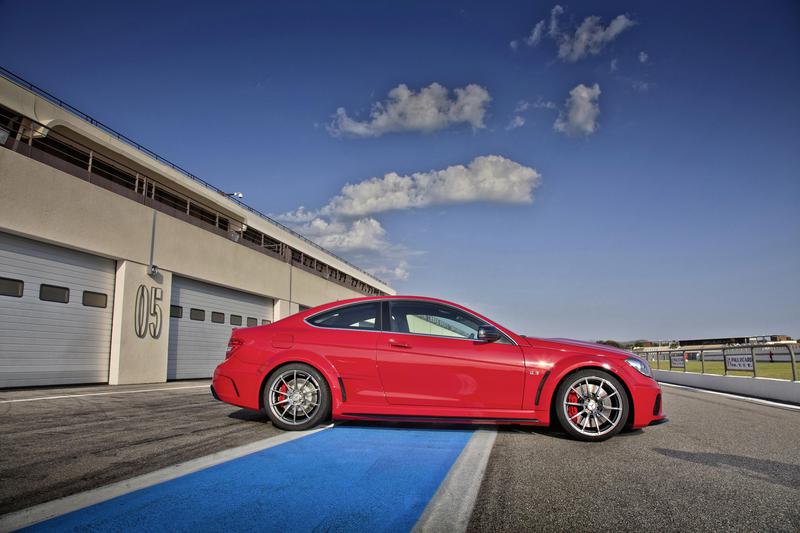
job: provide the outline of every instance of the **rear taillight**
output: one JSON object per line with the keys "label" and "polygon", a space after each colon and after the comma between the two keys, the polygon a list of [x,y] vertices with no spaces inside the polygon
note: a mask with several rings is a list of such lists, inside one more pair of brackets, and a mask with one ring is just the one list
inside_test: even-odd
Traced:
{"label": "rear taillight", "polygon": [[227,359],[232,356],[234,352],[244,344],[243,340],[235,337],[231,337],[228,344],[225,359]]}

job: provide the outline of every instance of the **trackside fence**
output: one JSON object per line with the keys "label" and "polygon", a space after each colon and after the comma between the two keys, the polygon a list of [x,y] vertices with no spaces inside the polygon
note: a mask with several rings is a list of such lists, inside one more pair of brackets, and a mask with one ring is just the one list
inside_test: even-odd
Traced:
{"label": "trackside fence", "polygon": [[762,377],[798,381],[797,356],[798,343],[770,343],[768,344],[753,344],[709,347],[662,349],[635,349],[634,353],[646,359],[653,369],[705,374]]}

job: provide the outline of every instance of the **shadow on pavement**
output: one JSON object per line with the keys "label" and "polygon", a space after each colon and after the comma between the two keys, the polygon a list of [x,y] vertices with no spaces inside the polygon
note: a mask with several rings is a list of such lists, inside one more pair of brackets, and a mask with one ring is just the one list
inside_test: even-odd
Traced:
{"label": "shadow on pavement", "polygon": [[800,484],[800,466],[792,464],[731,454],[696,452],[689,452],[660,448],[654,448],[655,451],[665,456],[707,466],[718,467],[733,467],[743,470],[750,477],[791,488],[797,488]]}
{"label": "shadow on pavement", "polygon": [[270,421],[268,416],[258,411],[251,410],[245,409],[240,409],[229,414],[228,417],[239,420],[253,422],[264,422],[266,423]]}

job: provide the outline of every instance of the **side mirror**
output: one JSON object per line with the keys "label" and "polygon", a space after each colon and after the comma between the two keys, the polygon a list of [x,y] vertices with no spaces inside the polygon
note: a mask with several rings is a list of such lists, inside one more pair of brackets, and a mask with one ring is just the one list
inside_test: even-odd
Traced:
{"label": "side mirror", "polygon": [[486,342],[494,342],[501,339],[502,335],[500,331],[496,327],[488,325],[480,327],[478,331],[478,340]]}

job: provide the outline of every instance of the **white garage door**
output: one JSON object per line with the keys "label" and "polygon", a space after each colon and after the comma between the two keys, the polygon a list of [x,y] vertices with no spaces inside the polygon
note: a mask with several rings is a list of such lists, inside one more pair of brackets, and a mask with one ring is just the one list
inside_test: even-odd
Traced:
{"label": "white garage door", "polygon": [[224,358],[232,328],[259,325],[272,321],[274,302],[270,299],[180,277],[174,275],[171,296],[168,370],[167,379],[210,378],[214,369]]}
{"label": "white garage door", "polygon": [[115,261],[7,234],[0,232],[0,387],[108,382],[115,273]]}

